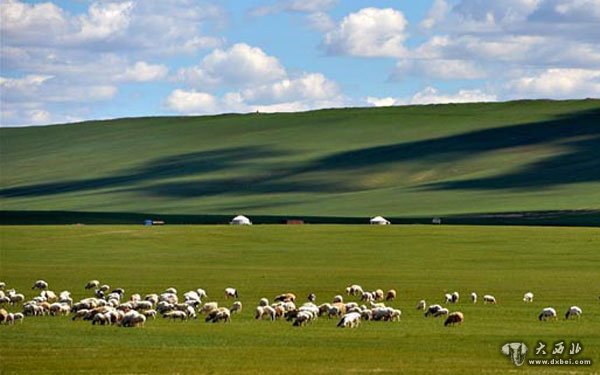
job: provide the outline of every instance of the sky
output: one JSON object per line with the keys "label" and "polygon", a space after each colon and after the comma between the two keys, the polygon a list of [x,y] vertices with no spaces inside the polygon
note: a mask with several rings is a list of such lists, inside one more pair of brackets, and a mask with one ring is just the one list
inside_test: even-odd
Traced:
{"label": "sky", "polygon": [[214,1],[190,0],[34,1],[0,0],[0,126],[27,126],[126,117],[260,112],[286,112],[338,107],[360,107],[545,98],[564,99],[600,98],[600,0],[372,0],[232,0]]}

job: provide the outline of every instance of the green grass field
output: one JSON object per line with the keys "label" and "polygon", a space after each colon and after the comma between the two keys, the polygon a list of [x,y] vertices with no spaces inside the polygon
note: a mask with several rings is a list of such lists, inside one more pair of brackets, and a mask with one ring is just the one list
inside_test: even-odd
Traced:
{"label": "green grass field", "polygon": [[352,108],[284,114],[262,114],[124,119],[58,126],[0,129],[0,209],[4,211],[45,210],[168,214],[277,215],[359,217],[379,215],[394,217],[547,210],[600,210],[600,99],[564,101],[529,101],[374,108]]}
{"label": "green grass field", "polygon": [[[234,285],[238,290],[245,310],[229,324],[208,324],[201,320],[185,322],[150,321],[142,328],[101,327],[63,317],[33,317],[13,326],[0,326],[0,374],[27,373],[59,374],[72,373],[171,374],[204,373],[434,373],[438,374],[489,373],[589,373],[600,369],[600,233],[597,229],[571,228],[435,226],[401,226],[379,227],[343,225],[265,226],[244,227],[200,226],[92,226],[0,227],[0,280],[32,297],[31,283],[40,277],[49,281],[52,291],[71,290],[76,300],[87,295],[82,286],[93,277],[114,287],[124,287],[127,294],[159,292],[174,285],[180,292],[205,287],[211,299],[224,304],[223,288]],[[352,282],[367,288],[398,289],[398,299],[391,304],[404,312],[400,323],[365,322],[355,330],[335,328],[337,321],[322,318],[307,327],[296,328],[286,321],[254,321],[253,311],[259,299],[291,290],[303,298],[310,292],[317,293],[317,302],[328,301]],[[499,349],[505,342],[524,341],[532,351],[539,339],[552,345],[556,340],[579,341],[584,349],[578,356],[595,360],[593,367],[514,367]],[[460,291],[462,300],[450,309],[465,312],[464,325],[445,329],[441,320],[426,319],[414,307],[421,298],[430,304],[443,302],[444,292]],[[466,300],[471,291],[496,295],[498,306],[472,304]],[[561,319],[555,322],[539,322],[536,315],[545,306],[555,306]],[[578,305],[585,311],[580,321],[563,321],[564,310],[571,305]],[[534,303],[525,304],[521,298],[526,290],[535,293]]]}

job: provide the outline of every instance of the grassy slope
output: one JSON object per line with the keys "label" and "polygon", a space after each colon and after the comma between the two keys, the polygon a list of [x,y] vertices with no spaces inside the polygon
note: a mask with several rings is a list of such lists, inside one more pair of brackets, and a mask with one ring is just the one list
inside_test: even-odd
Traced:
{"label": "grassy slope", "polygon": [[[58,227],[2,227],[0,280],[32,297],[31,284],[36,278],[45,278],[55,291],[70,289],[77,300],[84,296],[83,284],[94,277],[115,287],[124,287],[127,293],[159,291],[174,285],[180,292],[204,286],[212,299],[224,303],[221,292],[225,286],[236,286],[246,309],[228,325],[210,325],[198,320],[185,323],[150,321],[144,329],[122,329],[115,327],[98,327],[60,317],[27,318],[23,324],[0,327],[0,370],[2,374],[39,372],[42,367],[45,374],[70,372],[103,373],[297,373],[388,372],[452,374],[461,373],[506,373],[516,369],[499,351],[502,343],[525,340],[531,351],[538,341],[579,340],[584,348],[581,357],[594,359],[596,372],[600,363],[600,330],[598,230],[578,228],[401,226],[391,227],[327,226],[258,226],[251,228],[177,226],[146,228],[138,226],[66,226]],[[323,303],[355,281],[367,288],[397,288],[400,298],[391,304],[404,310],[401,323],[366,322],[356,330],[335,329],[335,321],[322,319],[304,329],[294,329],[288,322],[256,322],[252,311],[259,298],[290,290],[303,297],[312,290]],[[414,307],[422,297],[430,303],[441,302],[443,292],[459,290],[463,299],[455,308],[466,313],[464,326],[444,329],[440,320],[426,319]],[[585,314],[580,321],[537,322],[536,316],[544,306],[555,306],[561,315],[573,303],[583,308]],[[465,300],[471,291],[494,294],[500,303],[496,306],[473,305]],[[558,374],[589,368],[523,368],[518,372]],[[522,303],[522,294],[529,289],[536,294],[533,304]]]}
{"label": "grassy slope", "polygon": [[0,130],[1,175],[0,208],[4,210],[56,210],[142,212],[191,214],[231,214],[235,213],[352,216],[384,215],[393,216],[437,215],[477,212],[600,208],[600,100],[555,102],[545,101],[359,109],[327,110],[293,114],[230,115],[207,117],[125,119],[74,125]]}

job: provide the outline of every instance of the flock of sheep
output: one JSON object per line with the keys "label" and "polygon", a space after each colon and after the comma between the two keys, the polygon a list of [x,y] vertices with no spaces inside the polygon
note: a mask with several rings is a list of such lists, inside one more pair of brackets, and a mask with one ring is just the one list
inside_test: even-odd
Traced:
{"label": "flock of sheep", "polygon": [[[242,303],[236,289],[229,287],[224,290],[226,299],[234,299],[230,307],[219,306],[217,302],[201,302],[209,297],[204,289],[191,290],[184,293],[183,298],[179,297],[176,289],[171,287],[160,293],[147,294],[143,298],[139,293],[132,294],[125,300],[125,289],[103,285],[97,280],[91,280],[83,287],[93,295],[78,301],[72,300],[70,291],[63,291],[58,294],[48,289],[48,282],[39,279],[32,285],[32,290],[39,290],[39,294],[26,302],[24,295],[13,289],[6,290],[5,282],[0,282],[0,306],[22,304],[22,312],[10,312],[0,307],[0,323],[13,324],[17,321],[22,321],[26,316],[55,315],[70,315],[74,321],[79,319],[89,321],[94,325],[117,325],[123,327],[141,327],[150,318],[154,319],[160,315],[165,319],[180,320],[197,319],[199,314],[204,316],[205,322],[231,322],[231,315],[242,312]],[[385,304],[396,299],[397,294],[394,288],[385,292],[381,289],[366,291],[359,285],[354,284],[347,287],[345,293],[361,302],[344,302],[344,295],[336,295],[330,303],[316,304],[316,296],[312,293],[307,296],[307,301],[298,306],[296,295],[292,293],[284,293],[276,296],[271,304],[267,298],[261,298],[255,310],[255,320],[271,320],[284,319],[292,322],[292,326],[303,326],[323,316],[340,319],[336,327],[347,328],[357,328],[362,321],[400,321],[402,312]],[[422,299],[416,306],[417,310],[425,311],[424,317],[445,317],[444,326],[460,324],[464,321],[464,314],[459,311],[450,312],[449,309],[437,304],[429,305]],[[556,311],[552,306],[543,309],[538,317],[540,321],[558,318]],[[565,319],[582,316],[582,309],[572,305],[565,314]],[[446,304],[456,305],[460,298],[458,291],[444,295]],[[486,294],[482,298],[484,304],[497,304],[494,296]],[[533,301],[533,294],[528,292],[524,294],[523,301],[529,303]],[[472,303],[477,303],[478,297],[475,291],[469,295]]]}

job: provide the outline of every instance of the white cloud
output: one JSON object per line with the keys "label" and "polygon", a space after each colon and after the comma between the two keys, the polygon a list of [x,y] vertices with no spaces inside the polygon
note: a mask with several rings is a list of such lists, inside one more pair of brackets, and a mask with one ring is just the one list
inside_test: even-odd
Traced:
{"label": "white cloud", "polygon": [[177,89],[170,94],[166,100],[166,106],[170,109],[179,113],[192,114],[203,114],[214,113],[218,111],[218,106],[217,99],[210,94],[203,92],[198,92],[194,90],[189,91]]}
{"label": "white cloud", "polygon": [[190,91],[179,89],[173,91],[166,100],[166,107],[175,112],[189,114],[210,114],[230,112],[250,112],[257,111],[266,112],[283,112],[336,107],[343,105],[345,101],[336,83],[329,80],[320,73],[304,73],[297,78],[289,78],[255,87],[226,93],[220,98],[204,92]]}
{"label": "white cloud", "polygon": [[106,4],[94,3],[91,4],[87,15],[83,15],[77,18],[79,29],[78,33],[74,35],[75,39],[85,42],[89,41],[105,39],[115,35],[123,33],[129,26],[131,19],[131,12],[133,8],[133,2],[130,1],[122,3],[110,3]]}
{"label": "white cloud", "polygon": [[486,77],[486,72],[473,61],[446,59],[416,60],[403,59],[398,61],[396,68],[390,77],[393,79],[401,79],[408,76],[424,76],[434,78],[447,80],[458,79],[481,79]]}
{"label": "white cloud", "polygon": [[486,102],[492,102],[498,100],[496,95],[492,93],[487,93],[479,89],[462,89],[455,93],[446,94],[442,93],[437,89],[433,87],[428,87],[416,93],[412,97],[406,98],[400,98],[386,97],[382,98],[374,97],[368,97],[364,100],[372,106],[413,105],[436,104],[459,103]]}
{"label": "white cloud", "polygon": [[134,66],[128,67],[123,75],[117,78],[124,81],[145,82],[154,81],[159,80],[165,78],[168,72],[168,68],[164,65],[160,64],[149,64],[143,61],[138,61]]}
{"label": "white cloud", "polygon": [[570,98],[600,97],[600,70],[574,69],[558,69],[554,68],[545,70],[536,75],[531,75],[512,80],[507,86],[510,91],[516,93],[521,96],[551,98],[557,99]]}
{"label": "white cloud", "polygon": [[258,83],[269,82],[285,77],[286,73],[284,68],[275,57],[267,55],[259,48],[250,46],[243,43],[238,43],[226,50],[220,49],[215,50],[205,57],[198,66],[180,70],[179,75],[179,79],[185,82],[189,85],[213,85],[246,86]]}
{"label": "white cloud", "polygon": [[428,87],[412,96],[409,102],[411,104],[434,104],[457,103],[484,102],[490,102],[497,101],[497,96],[494,94],[486,93],[479,89],[468,90],[466,89],[460,90],[456,93],[452,94],[446,94],[440,93],[436,88]]}
{"label": "white cloud", "polygon": [[336,5],[339,0],[284,0],[282,1],[278,1],[270,5],[255,7],[248,12],[252,16],[259,17],[282,12],[316,13],[325,11]]}
{"label": "white cloud", "polygon": [[399,99],[391,97],[377,98],[379,97],[366,97],[366,102],[372,106],[377,107],[385,107],[404,104],[404,102]]}
{"label": "white cloud", "polygon": [[425,29],[431,29],[445,19],[446,16],[450,9],[450,7],[446,0],[435,0],[432,6],[428,12],[425,19],[421,22],[420,26]]}
{"label": "white cloud", "polygon": [[332,19],[327,13],[321,12],[316,12],[308,15],[307,18],[309,27],[320,32],[328,32],[334,29],[336,25]]}
{"label": "white cloud", "polygon": [[403,57],[406,53],[406,49],[403,44],[407,36],[405,32],[407,22],[402,12],[391,8],[382,9],[376,8],[364,8],[355,13],[349,14],[339,23],[335,29],[325,35],[323,43],[328,53],[338,55],[346,55],[366,57]]}

